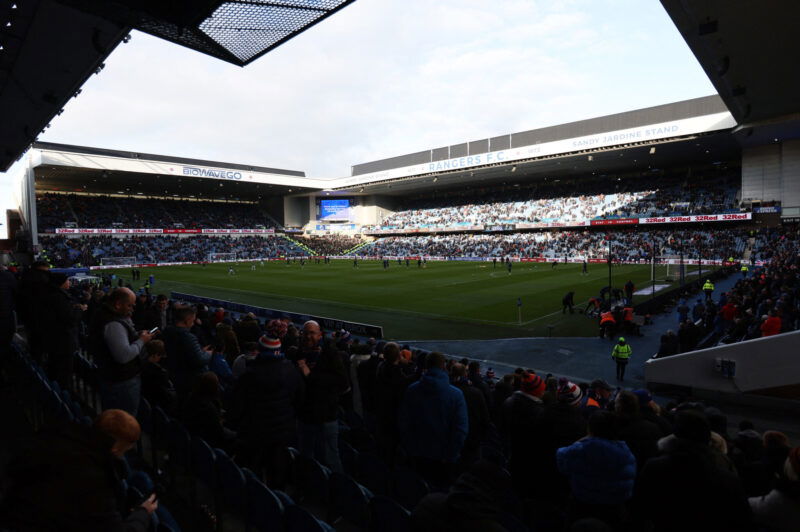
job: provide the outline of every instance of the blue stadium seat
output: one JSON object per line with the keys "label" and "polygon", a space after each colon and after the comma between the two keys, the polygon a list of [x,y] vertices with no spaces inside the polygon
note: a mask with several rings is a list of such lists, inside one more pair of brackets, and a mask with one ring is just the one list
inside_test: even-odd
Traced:
{"label": "blue stadium seat", "polygon": [[404,507],[409,510],[413,510],[422,498],[426,496],[430,492],[430,488],[423,478],[413,471],[406,469],[396,469],[392,476],[392,490],[393,498],[399,502]]}
{"label": "blue stadium seat", "polygon": [[153,412],[150,404],[143,396],[140,400],[138,411],[136,416],[143,432],[151,435],[153,430],[152,421]]}
{"label": "blue stadium seat", "polygon": [[161,408],[157,406],[153,410],[153,414],[152,418],[153,424],[152,440],[151,441],[154,449],[153,454],[153,466],[158,468],[157,459],[157,449],[166,450],[168,445],[168,439],[170,420],[166,413]]}
{"label": "blue stadium seat", "polygon": [[320,464],[315,460],[299,454],[294,460],[293,469],[293,484],[299,490],[303,500],[314,504],[327,505],[329,498],[328,480],[330,475],[330,470]]}
{"label": "blue stadium seat", "polygon": [[246,512],[246,483],[244,474],[231,458],[221,449],[215,448],[214,452],[216,456],[216,471],[218,482],[217,486],[219,499],[226,509],[232,513],[244,516]]}
{"label": "blue stadium seat", "polygon": [[189,472],[191,468],[190,460],[191,452],[191,436],[179,421],[172,419],[169,423],[167,429],[168,449],[170,466],[175,470],[175,467],[185,473]]}
{"label": "blue stadium seat", "polygon": [[369,501],[372,497],[372,493],[349,476],[334,472],[330,476],[330,494],[329,521],[333,522],[341,517],[353,525],[364,528],[369,524]]}
{"label": "blue stadium seat", "polygon": [[351,445],[344,440],[340,439],[338,443],[341,462],[345,472],[349,475],[353,476],[357,475],[359,454]]}
{"label": "blue stadium seat", "polygon": [[283,523],[284,505],[275,493],[272,492],[264,483],[257,479],[252,472],[248,470],[245,475],[246,479],[247,505],[246,518],[248,526],[253,526],[257,530],[266,532],[279,531],[283,529]]}
{"label": "blue stadium seat", "polygon": [[503,513],[497,518],[497,522],[504,528],[509,532],[530,532],[529,527],[524,524],[520,519],[513,515],[508,513]]}
{"label": "blue stadium seat", "polygon": [[290,506],[285,509],[285,516],[284,521],[286,528],[286,532],[333,532],[335,529],[326,523],[319,520],[312,514],[306,510],[298,506]]}
{"label": "blue stadium seat", "polygon": [[369,530],[372,532],[410,532],[411,528],[410,521],[410,513],[397,502],[387,497],[381,496],[375,496],[369,502],[370,517]]}
{"label": "blue stadium seat", "polygon": [[191,440],[191,451],[190,456],[191,466],[191,470],[194,477],[199,480],[213,493],[218,484],[216,470],[216,455],[213,449],[201,438],[196,437]]}
{"label": "blue stadium seat", "polygon": [[384,495],[389,494],[389,480],[391,476],[391,470],[382,459],[375,455],[367,453],[359,454],[358,461],[357,474],[355,477],[359,482],[375,494]]}

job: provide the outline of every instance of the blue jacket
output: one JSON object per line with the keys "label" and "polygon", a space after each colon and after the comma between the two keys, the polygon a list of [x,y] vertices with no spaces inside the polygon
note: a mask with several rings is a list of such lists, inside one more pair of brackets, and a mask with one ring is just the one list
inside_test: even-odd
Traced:
{"label": "blue jacket", "polygon": [[448,462],[457,461],[467,436],[469,428],[466,403],[463,393],[457,388],[449,384],[448,376],[442,369],[432,368],[418,381],[410,385],[406,391],[400,406],[398,426],[404,446],[410,457],[420,457]]}
{"label": "blue jacket", "polygon": [[620,504],[631,498],[636,474],[636,459],[625,442],[600,438],[590,437],[557,450],[557,465],[560,472],[568,476],[573,496],[581,502],[592,504]]}

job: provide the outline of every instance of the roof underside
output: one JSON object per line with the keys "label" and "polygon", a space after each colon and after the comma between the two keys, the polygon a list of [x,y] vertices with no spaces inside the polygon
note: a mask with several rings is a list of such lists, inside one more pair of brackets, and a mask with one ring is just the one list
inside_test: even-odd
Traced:
{"label": "roof underside", "polygon": [[40,166],[35,168],[35,179],[36,193],[49,192],[84,193],[135,196],[194,198],[214,200],[233,200],[256,201],[267,198],[301,192],[297,187],[270,184],[201,178],[184,176],[162,175],[60,166]]}
{"label": "roof underside", "polygon": [[243,67],[356,0],[21,0],[0,2],[0,171],[6,171],[35,140],[92,74],[102,70],[103,62],[133,28]]}
{"label": "roof underside", "polygon": [[797,25],[800,20],[800,1],[769,2],[718,0],[661,0],[664,7],[729,109],[739,124],[751,124],[798,113],[798,95],[800,91],[800,47],[796,42]]}
{"label": "roof underside", "polygon": [[453,171],[434,175],[412,177],[339,189],[331,193],[337,195],[357,194],[362,195],[383,194],[400,196],[428,190],[462,186],[493,185],[543,179],[555,179],[597,175],[629,174],[639,172],[643,175],[655,175],[663,169],[686,167],[699,167],[721,162],[739,165],[741,158],[741,149],[733,135],[726,131],[712,134],[707,134],[683,140],[669,140],[651,144],[607,149],[590,153],[572,154],[525,162],[502,164],[494,166]]}

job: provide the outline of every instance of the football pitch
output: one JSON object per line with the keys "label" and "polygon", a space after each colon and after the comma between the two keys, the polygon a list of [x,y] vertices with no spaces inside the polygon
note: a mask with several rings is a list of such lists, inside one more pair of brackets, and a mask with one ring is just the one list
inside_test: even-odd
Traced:
{"label": "football pitch", "polygon": [[[153,293],[180,292],[293,312],[303,313],[382,326],[386,338],[405,340],[441,340],[507,338],[554,336],[591,336],[597,333],[597,322],[576,311],[584,308],[589,297],[598,295],[601,288],[608,284],[609,272],[606,264],[590,264],[588,275],[582,275],[580,264],[559,264],[555,269],[548,263],[514,263],[510,275],[504,265],[481,262],[429,262],[425,268],[418,268],[415,260],[407,267],[394,260],[386,271],[380,261],[359,261],[359,267],[354,269],[352,261],[335,260],[330,264],[323,264],[276,261],[266,262],[251,269],[251,262],[234,265],[236,275],[228,275],[228,264],[195,265],[151,268],[143,271],[143,280],[132,284],[137,289],[151,273],[156,277]],[[630,278],[638,290],[648,288],[648,295],[635,296],[635,300],[650,297],[650,267],[646,265],[621,265],[612,267],[612,286],[621,288]],[[575,291],[576,314],[562,314],[561,299],[569,291]],[[128,275],[128,270],[117,270],[118,274]]]}

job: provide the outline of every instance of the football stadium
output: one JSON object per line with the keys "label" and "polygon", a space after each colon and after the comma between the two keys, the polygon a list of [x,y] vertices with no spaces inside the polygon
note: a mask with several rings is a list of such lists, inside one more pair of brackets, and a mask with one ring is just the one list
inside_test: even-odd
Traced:
{"label": "football stadium", "polygon": [[0,438],[0,530],[273,531],[361,530],[650,531],[694,530],[793,531],[800,527],[800,371],[796,343],[800,337],[800,80],[797,49],[788,45],[800,7],[784,1],[769,9],[744,2],[662,0],[663,8],[715,88],[715,94],[442,146],[353,163],[347,176],[326,179],[243,160],[214,161],[200,153],[152,153],[42,141],[38,137],[135,29],[243,68],[347,7],[353,0],[159,2],[43,0],[0,5],[0,42],[0,168],[20,167],[17,207],[5,215],[9,238],[0,242],[0,357],[5,435]]}

